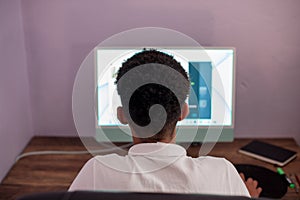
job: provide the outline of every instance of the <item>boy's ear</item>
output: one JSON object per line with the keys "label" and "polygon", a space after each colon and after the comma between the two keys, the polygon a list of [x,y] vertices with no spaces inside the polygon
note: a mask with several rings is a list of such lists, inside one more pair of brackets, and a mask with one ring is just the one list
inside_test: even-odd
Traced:
{"label": "boy's ear", "polygon": [[181,112],[181,117],[180,115],[179,121],[180,121],[184,119],[188,116],[189,112],[189,108],[187,103],[186,102],[182,105]]}
{"label": "boy's ear", "polygon": [[118,107],[117,110],[117,117],[120,122],[125,125],[129,123],[128,122],[124,114],[123,108],[122,107]]}

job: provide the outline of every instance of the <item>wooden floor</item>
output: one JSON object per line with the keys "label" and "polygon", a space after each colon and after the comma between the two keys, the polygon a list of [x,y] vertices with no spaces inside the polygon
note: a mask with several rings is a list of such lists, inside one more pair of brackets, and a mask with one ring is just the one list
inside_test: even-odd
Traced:
{"label": "wooden floor", "polygon": [[[19,160],[12,168],[6,177],[2,182],[0,186],[0,199],[15,199],[22,195],[36,192],[55,191],[60,191],[67,190],[73,180],[86,161],[91,158],[91,154],[85,154],[83,155],[38,155],[26,157]],[[24,151],[25,152],[52,150],[75,151],[86,150],[79,138],[68,138],[46,137],[34,137],[30,142]],[[274,166],[237,153],[237,149],[251,141],[250,139],[238,139],[231,143],[218,143],[212,150],[209,155],[224,157],[236,164],[239,163],[249,163],[264,166],[272,170],[276,170]],[[265,141],[285,147],[298,152],[298,158],[283,168],[288,173],[296,173],[300,177],[300,147],[291,139],[266,139]],[[289,191],[283,199],[300,199],[300,195],[296,194],[294,190],[289,189]],[[195,157],[198,155],[199,146],[193,146],[188,149],[188,155]]]}

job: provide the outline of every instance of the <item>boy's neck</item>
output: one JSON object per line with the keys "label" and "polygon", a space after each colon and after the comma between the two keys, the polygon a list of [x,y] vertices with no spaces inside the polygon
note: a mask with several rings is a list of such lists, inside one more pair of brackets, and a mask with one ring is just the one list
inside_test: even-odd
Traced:
{"label": "boy's neck", "polygon": [[176,130],[174,130],[173,135],[172,133],[173,137],[168,137],[161,140],[154,141],[150,141],[139,139],[141,138],[134,137],[135,133],[133,132],[132,131],[133,137],[132,135],[133,141],[134,144],[147,143],[154,143],[158,142],[167,143],[176,143]]}

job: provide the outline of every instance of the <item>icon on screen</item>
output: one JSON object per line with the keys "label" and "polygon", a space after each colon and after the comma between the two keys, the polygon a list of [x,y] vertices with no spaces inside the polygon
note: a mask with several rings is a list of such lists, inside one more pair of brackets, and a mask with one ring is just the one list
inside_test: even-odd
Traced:
{"label": "icon on screen", "polygon": [[203,86],[199,88],[200,97],[201,96],[205,96],[207,93],[207,87],[203,87]]}
{"label": "icon on screen", "polygon": [[199,102],[200,106],[199,104],[200,108],[206,108],[207,106],[207,100],[200,100],[200,104]]}

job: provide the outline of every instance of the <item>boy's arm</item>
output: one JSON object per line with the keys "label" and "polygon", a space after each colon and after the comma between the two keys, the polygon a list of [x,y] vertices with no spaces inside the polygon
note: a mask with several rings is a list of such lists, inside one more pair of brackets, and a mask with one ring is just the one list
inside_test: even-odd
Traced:
{"label": "boy's arm", "polygon": [[231,162],[230,162],[224,158],[225,163],[227,167],[227,175],[229,180],[228,181],[229,186],[231,194],[232,195],[244,196],[251,197],[251,195],[249,191],[244,182],[238,173],[236,169]]}
{"label": "boy's arm", "polygon": [[94,158],[92,158],[85,164],[74,180],[68,190],[68,191],[83,190],[94,190]]}

